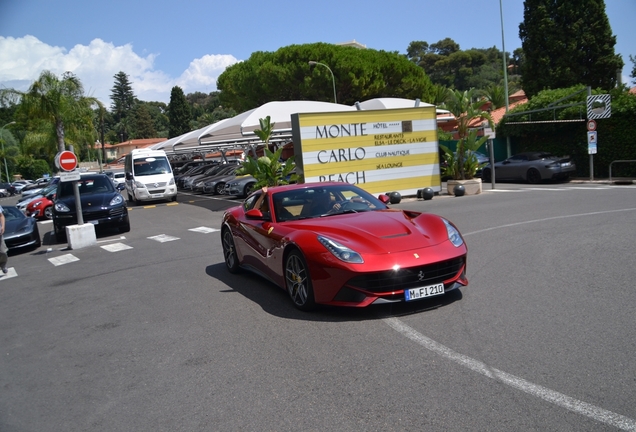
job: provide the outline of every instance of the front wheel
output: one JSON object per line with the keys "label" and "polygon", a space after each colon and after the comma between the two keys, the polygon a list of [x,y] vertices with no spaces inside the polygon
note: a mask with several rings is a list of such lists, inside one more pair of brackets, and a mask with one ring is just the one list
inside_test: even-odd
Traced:
{"label": "front wheel", "polygon": [[214,193],[214,194],[221,195],[223,195],[225,190],[225,183],[220,182],[215,186]]}
{"label": "front wheel", "polygon": [[306,263],[302,255],[298,250],[293,250],[287,257],[285,263],[285,278],[286,288],[290,297],[296,308],[305,311],[311,310],[315,308],[315,302],[312,285]]}
{"label": "front wheel", "polygon": [[237,253],[235,245],[232,234],[230,229],[223,229],[222,238],[222,245],[225,263],[227,268],[230,273],[237,273],[239,270],[239,262]]}
{"label": "front wheel", "polygon": [[482,181],[485,182],[490,182],[491,180],[491,173],[490,169],[484,169],[482,172]]}
{"label": "front wheel", "polygon": [[52,206],[50,206],[44,209],[44,217],[48,220],[52,220],[53,215],[52,214]]}
{"label": "front wheel", "polygon": [[540,183],[541,181],[541,175],[537,169],[533,168],[532,168],[528,170],[527,175],[527,179],[528,183],[535,184]]}

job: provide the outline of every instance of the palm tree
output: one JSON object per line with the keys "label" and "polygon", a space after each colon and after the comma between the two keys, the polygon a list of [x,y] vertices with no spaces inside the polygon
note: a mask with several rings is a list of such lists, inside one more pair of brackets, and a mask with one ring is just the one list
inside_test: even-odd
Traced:
{"label": "palm tree", "polygon": [[[455,171],[455,175],[456,179],[464,180],[466,176],[466,162],[470,166],[474,165],[474,160],[476,157],[472,152],[476,151],[484,141],[477,138],[477,133],[471,134],[469,128],[470,124],[476,119],[487,120],[491,128],[495,127],[490,113],[481,108],[484,104],[484,100],[476,98],[474,88],[463,92],[456,90],[450,92],[445,107],[454,115],[457,120],[457,131],[459,140],[457,144],[456,156],[449,154],[448,150],[444,149],[448,157],[456,164]],[[468,175],[471,179],[474,174],[469,172]]]}
{"label": "palm tree", "polygon": [[57,144],[57,152],[65,151],[65,144],[67,140],[74,143],[94,142],[95,133],[92,121],[92,106],[101,104],[96,98],[84,96],[83,86],[78,78],[70,72],[63,73],[61,79],[51,72],[45,70],[25,93],[14,89],[2,89],[2,96],[13,96],[21,100],[19,109],[26,115],[29,120],[40,124],[36,133],[40,136],[34,140],[39,142],[43,137],[49,143],[54,140]]}

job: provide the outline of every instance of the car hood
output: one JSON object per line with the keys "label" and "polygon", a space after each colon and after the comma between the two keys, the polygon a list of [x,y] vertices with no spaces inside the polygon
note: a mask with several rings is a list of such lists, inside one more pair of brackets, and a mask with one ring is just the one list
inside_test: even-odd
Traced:
{"label": "car hood", "polygon": [[448,234],[443,220],[438,216],[430,214],[388,209],[358,213],[333,215],[317,218],[286,222],[285,224],[295,230],[307,230],[326,236],[360,252],[375,253],[392,253],[429,247],[448,240]]}
{"label": "car hood", "polygon": [[36,223],[34,219],[26,217],[16,220],[6,221],[5,233],[3,235],[4,239],[10,239],[17,236],[27,228],[29,228],[29,232],[32,225]]}

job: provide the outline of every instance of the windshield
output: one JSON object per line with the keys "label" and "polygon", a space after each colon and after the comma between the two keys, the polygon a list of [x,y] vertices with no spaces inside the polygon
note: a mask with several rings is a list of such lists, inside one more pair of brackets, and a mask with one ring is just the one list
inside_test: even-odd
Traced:
{"label": "windshield", "polygon": [[386,205],[369,193],[353,185],[343,183],[342,185],[316,186],[277,193],[273,196],[274,205],[277,221],[294,220],[321,217],[346,213],[353,213],[386,209]]}
{"label": "windshield", "polygon": [[[100,176],[98,177],[83,177],[77,182],[79,189],[80,195],[84,195],[108,192],[114,192],[114,187],[111,180],[105,176]],[[73,188],[73,182],[61,182],[59,197],[70,196],[74,195]]]}
{"label": "windshield", "polygon": [[170,166],[167,158],[163,157],[146,157],[144,158],[135,159],[133,167],[135,176],[146,176],[162,174],[166,174],[171,172]]}

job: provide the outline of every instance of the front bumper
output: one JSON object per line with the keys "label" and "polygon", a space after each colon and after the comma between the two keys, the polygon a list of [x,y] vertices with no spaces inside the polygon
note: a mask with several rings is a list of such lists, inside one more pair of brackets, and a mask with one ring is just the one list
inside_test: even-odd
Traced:
{"label": "front bumper", "polygon": [[[126,206],[119,207],[108,209],[107,208],[93,209],[89,211],[83,211],[82,215],[84,223],[91,223],[97,226],[104,227],[116,227],[130,223],[129,222],[128,210]],[[77,224],[77,217],[74,211],[67,213],[55,213],[54,218],[54,223],[57,230],[61,231],[64,227]]]}

